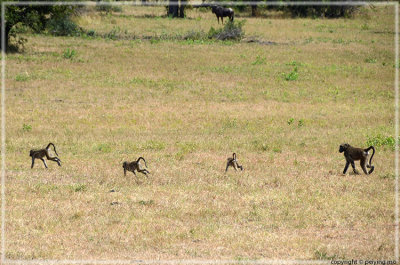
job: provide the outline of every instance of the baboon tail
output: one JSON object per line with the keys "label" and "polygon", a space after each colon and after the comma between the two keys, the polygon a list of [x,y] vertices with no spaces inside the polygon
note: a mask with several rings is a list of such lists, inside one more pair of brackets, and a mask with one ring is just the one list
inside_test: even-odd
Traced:
{"label": "baboon tail", "polygon": [[375,149],[374,146],[372,146],[368,147],[368,148],[364,150],[364,151],[368,152],[371,148],[373,151],[373,152],[370,158],[369,165],[372,166],[371,162],[372,164],[372,159],[375,153]]}
{"label": "baboon tail", "polygon": [[233,153],[233,160],[236,160],[236,153]]}
{"label": "baboon tail", "polygon": [[145,159],[143,157],[139,157],[136,162],[139,163],[139,162],[141,158],[144,162],[147,169],[147,165]]}
{"label": "baboon tail", "polygon": [[48,149],[52,144],[55,153],[56,153],[57,157],[58,155],[58,153],[56,152],[56,148],[54,144],[50,142],[47,146],[46,149]]}

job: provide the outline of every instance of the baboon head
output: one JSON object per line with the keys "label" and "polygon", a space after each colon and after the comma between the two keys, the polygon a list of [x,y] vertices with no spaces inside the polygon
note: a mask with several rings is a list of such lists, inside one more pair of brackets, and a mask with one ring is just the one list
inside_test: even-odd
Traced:
{"label": "baboon head", "polygon": [[346,143],[342,144],[341,143],[339,150],[340,154],[341,153],[347,150],[350,145]]}
{"label": "baboon head", "polygon": [[30,150],[30,156],[34,155],[33,154],[33,150]]}

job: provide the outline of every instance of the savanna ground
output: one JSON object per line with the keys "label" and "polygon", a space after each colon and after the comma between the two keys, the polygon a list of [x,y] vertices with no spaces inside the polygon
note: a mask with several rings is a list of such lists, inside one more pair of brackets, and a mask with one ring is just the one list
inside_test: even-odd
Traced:
{"label": "savanna ground", "polygon": [[[393,7],[362,8],[352,19],[291,19],[272,14],[263,18],[245,18],[245,37],[274,42],[274,46],[256,43],[234,42],[86,37],[57,37],[29,34],[25,52],[7,55],[6,100],[6,259],[270,259],[393,258],[394,250],[394,16]],[[88,11],[75,19],[82,28],[104,34],[122,33],[127,36],[143,37],[185,33],[219,27],[211,11],[188,10],[188,19],[172,19],[161,17],[166,11],[163,7],[123,7],[122,12],[106,15]],[[372,175],[341,175],[345,162],[337,147],[343,142],[365,147],[372,142],[378,147],[374,160],[376,168]],[[29,149],[45,146],[50,141],[56,144],[62,167],[49,160],[47,171],[40,160],[30,169]],[[137,180],[130,173],[124,178],[121,162],[133,160],[144,155],[151,174],[148,179],[139,173]],[[245,170],[236,174],[232,169],[224,175],[226,158],[235,151]]]}

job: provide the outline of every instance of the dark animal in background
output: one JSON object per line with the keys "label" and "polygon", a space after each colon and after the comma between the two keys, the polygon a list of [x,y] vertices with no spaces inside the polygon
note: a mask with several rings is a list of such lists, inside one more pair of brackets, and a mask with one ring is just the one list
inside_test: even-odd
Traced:
{"label": "dark animal in background", "polygon": [[237,171],[239,167],[242,171],[243,169],[243,167],[239,165],[236,159],[236,153],[233,153],[232,157],[230,157],[227,159],[227,163],[225,172],[225,174],[230,166],[231,166]]}
{"label": "dark animal in background", "polygon": [[[345,144],[341,144],[339,150],[340,153],[344,152],[344,155],[346,160],[346,164],[343,173],[345,175],[350,163],[351,165],[355,174],[359,174],[355,167],[354,161],[359,160],[360,160],[360,163],[361,167],[365,174],[371,174],[374,170],[374,165],[373,167],[371,163],[373,157],[375,153],[375,147],[371,146],[365,149],[361,148],[352,147],[352,146],[346,143]],[[372,148],[373,152],[368,163],[368,157],[369,153],[368,151]],[[368,173],[366,168],[370,168],[370,170]]]}
{"label": "dark animal in background", "polygon": [[145,164],[146,168],[147,168],[147,165],[145,160],[143,157],[139,157],[137,160],[129,163],[125,161],[126,162],[123,162],[124,175],[126,176],[126,171],[130,171],[136,176],[135,170],[141,173],[146,175],[147,178],[147,174],[151,174],[150,173],[147,169],[142,169],[140,167],[140,160],[143,160]]}
{"label": "dark animal in background", "polygon": [[219,25],[219,19],[220,17],[223,25],[223,18],[225,17],[229,17],[230,21],[233,21],[234,19],[234,13],[233,9],[229,8],[225,8],[221,6],[212,5],[211,7],[212,9],[212,13],[216,14],[218,22]]}
{"label": "dark animal in background", "polygon": [[33,168],[35,159],[41,159],[44,164],[46,168],[48,168],[46,163],[43,157],[45,157],[49,160],[57,162],[60,167],[61,165],[61,160],[57,157],[50,157],[48,150],[51,145],[52,145],[57,156],[58,156],[55,145],[53,143],[49,143],[46,148],[42,149],[34,149],[30,150],[30,156],[32,157],[32,161],[31,168]]}

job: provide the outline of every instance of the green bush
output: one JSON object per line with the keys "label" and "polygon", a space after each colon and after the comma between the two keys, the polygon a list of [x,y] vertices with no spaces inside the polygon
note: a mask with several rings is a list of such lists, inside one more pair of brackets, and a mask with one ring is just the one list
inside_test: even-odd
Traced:
{"label": "green bush", "polygon": [[395,138],[391,136],[386,137],[380,134],[377,135],[368,137],[368,139],[366,143],[367,145],[368,146],[383,147],[387,146],[393,150],[395,149]]}
{"label": "green bush", "polygon": [[80,28],[77,26],[75,22],[71,20],[72,19],[68,16],[62,16],[58,17],[54,17],[49,20],[47,24],[47,28],[49,33],[56,36],[75,36],[80,34],[81,32]]}

